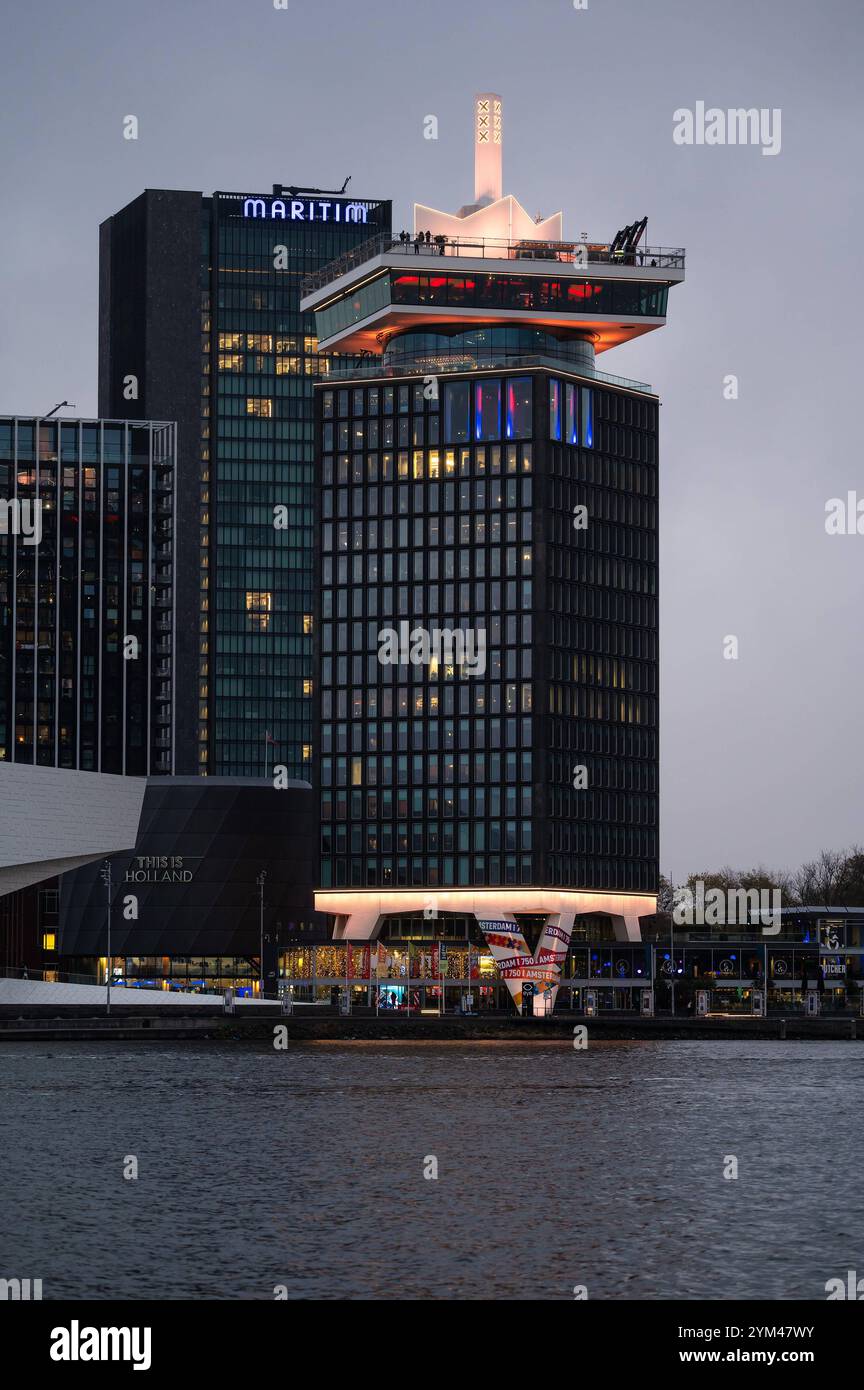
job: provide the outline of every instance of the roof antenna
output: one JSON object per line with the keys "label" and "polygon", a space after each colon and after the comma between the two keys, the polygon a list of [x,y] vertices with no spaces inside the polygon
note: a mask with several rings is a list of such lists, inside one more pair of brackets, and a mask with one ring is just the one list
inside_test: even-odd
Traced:
{"label": "roof antenna", "polygon": [[74,404],[64,400],[63,402],[59,403],[46,415],[40,418],[45,419],[49,419],[60,409],[66,407],[74,409],[76,408]]}
{"label": "roof antenna", "polygon": [[346,178],[340,190],[339,191],[342,195],[345,191],[349,182],[350,182],[352,176],[350,175],[346,177]]}

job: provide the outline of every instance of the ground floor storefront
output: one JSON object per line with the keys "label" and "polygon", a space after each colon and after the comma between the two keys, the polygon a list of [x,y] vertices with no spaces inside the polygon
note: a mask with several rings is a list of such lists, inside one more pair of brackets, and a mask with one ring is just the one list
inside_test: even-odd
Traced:
{"label": "ground floor storefront", "polygon": [[[590,1015],[610,1012],[697,1015],[715,1014],[860,1012],[863,947],[839,951],[804,942],[769,945],[763,941],[747,940],[717,944],[581,943],[567,951],[553,1008]],[[279,961],[279,988],[299,1002],[338,1002],[344,1012],[358,1008],[408,1013],[449,1011],[471,1013],[512,1011],[514,1007],[490,953],[470,942],[390,942],[385,943],[331,944],[282,952]]]}

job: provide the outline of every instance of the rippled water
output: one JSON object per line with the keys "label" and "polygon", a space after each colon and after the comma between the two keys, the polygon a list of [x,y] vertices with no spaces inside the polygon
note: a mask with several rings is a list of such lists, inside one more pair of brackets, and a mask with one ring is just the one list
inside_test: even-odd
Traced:
{"label": "rippled water", "polygon": [[[11,1044],[0,1048],[0,1276],[42,1278],[44,1298],[272,1298],[275,1285],[286,1285],[289,1297],[571,1298],[574,1284],[586,1284],[589,1298],[825,1298],[825,1280],[864,1266],[859,1176],[864,1048],[851,1043],[643,1042],[592,1044],[582,1053],[565,1044],[295,1044],[285,1053],[251,1044]],[[126,1155],[138,1156],[138,1181],[122,1179]],[[725,1155],[738,1158],[738,1181],[722,1178]],[[438,1180],[422,1177],[427,1155],[438,1158]]]}

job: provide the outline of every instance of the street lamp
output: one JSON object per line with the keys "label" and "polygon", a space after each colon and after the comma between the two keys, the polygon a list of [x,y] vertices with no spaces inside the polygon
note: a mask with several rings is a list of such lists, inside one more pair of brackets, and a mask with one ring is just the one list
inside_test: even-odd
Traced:
{"label": "street lamp", "polygon": [[263,1000],[265,983],[264,968],[264,886],[267,874],[266,869],[262,869],[256,880],[259,891],[259,917],[260,939],[259,974],[259,997]]}
{"label": "street lamp", "polygon": [[110,1014],[111,950],[111,912],[112,890],[112,868],[110,859],[106,859],[101,870],[101,877],[106,887],[106,916],[107,938],[106,973],[106,1013]]}

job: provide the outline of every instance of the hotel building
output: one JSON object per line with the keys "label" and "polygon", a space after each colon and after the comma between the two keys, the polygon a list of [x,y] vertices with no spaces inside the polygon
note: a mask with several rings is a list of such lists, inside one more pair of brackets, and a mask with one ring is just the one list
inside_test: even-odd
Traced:
{"label": "hotel building", "polygon": [[329,372],[332,357],[319,351],[313,316],[299,308],[301,278],[377,234],[390,237],[390,203],[276,185],[267,196],[149,189],[109,219],[100,228],[100,316],[99,401],[103,413],[126,418],[159,417],[178,425],[177,523],[182,542],[177,557],[176,773],[180,774],[259,777],[273,764],[285,765],[290,778],[308,778],[313,740],[312,617],[313,379]]}
{"label": "hotel building", "polygon": [[475,101],[475,198],[454,216],[417,204],[413,239],[377,236],[306,279],[302,309],[315,314],[320,352],[368,355],[360,367],[339,367],[317,386],[316,662],[321,744],[313,771],[321,805],[321,873],[316,908],[335,914],[337,942],[459,941],[485,943],[518,1007],[529,980],[545,1003],[553,1002],[571,937],[605,925],[616,940],[638,942],[640,917],[655,912],[658,871],[658,398],[652,387],[599,370],[598,355],[665,324],[669,289],[684,278],[684,251],[643,245],[645,220],[600,243],[566,241],[560,214],[534,220],[501,186],[501,98],[486,93]]}

